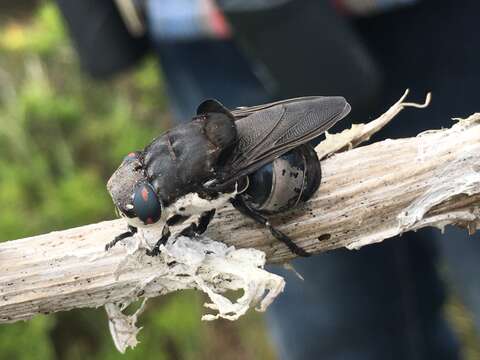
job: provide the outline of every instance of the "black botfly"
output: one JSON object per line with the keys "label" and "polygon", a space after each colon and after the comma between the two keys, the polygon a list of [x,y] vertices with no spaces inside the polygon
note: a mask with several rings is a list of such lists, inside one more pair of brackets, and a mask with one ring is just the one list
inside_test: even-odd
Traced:
{"label": "black botfly", "polygon": [[307,142],[319,136],[350,112],[350,107],[344,98],[311,96],[229,111],[216,100],[205,100],[197,110],[197,115],[190,122],[173,128],[155,139],[144,150],[129,154],[109,180],[107,187],[120,214],[128,219],[129,231],[118,236],[106,246],[107,249],[136,232],[138,227],[151,226],[162,226],[162,236],[149,254],[158,255],[160,245],[165,243],[170,235],[169,226],[186,222],[192,215],[199,215],[198,220],[191,223],[182,230],[180,234],[192,237],[205,231],[217,208],[229,201],[241,212],[269,229],[273,236],[286,244],[291,251],[301,256],[310,255],[284,234],[270,225],[266,215],[283,211],[309,199],[319,186],[321,177],[320,164],[313,148]]}

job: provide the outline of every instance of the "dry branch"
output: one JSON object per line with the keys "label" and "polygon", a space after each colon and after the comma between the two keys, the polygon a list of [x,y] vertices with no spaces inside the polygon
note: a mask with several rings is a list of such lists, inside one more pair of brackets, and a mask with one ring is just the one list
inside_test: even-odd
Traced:
{"label": "dry branch", "polygon": [[[292,237],[301,246],[311,252],[317,253],[341,247],[356,248],[383,240],[413,229],[429,226],[443,227],[448,224],[462,225],[473,232],[480,223],[480,114],[476,114],[465,120],[461,120],[450,128],[422,133],[413,138],[387,140],[333,155],[322,161],[323,177],[319,192],[304,206],[273,218],[271,222]],[[0,244],[0,322],[12,322],[27,319],[39,313],[47,313],[82,307],[97,307],[112,302],[128,302],[138,297],[151,297],[178,289],[200,287],[200,281],[209,281],[218,290],[226,289],[217,274],[206,280],[203,276],[201,266],[193,273],[181,275],[182,267],[177,264],[166,264],[169,259],[140,256],[133,259],[127,256],[128,247],[118,246],[108,253],[104,253],[104,245],[126,228],[124,220],[114,220]],[[208,232],[209,237],[239,248],[254,248],[264,251],[268,262],[286,262],[294,256],[283,245],[272,238],[269,233],[228,206],[219,211]],[[403,98],[382,117],[366,125],[357,125],[338,135],[328,135],[327,140],[316,149],[322,157],[362,142],[384,125],[404,107],[416,105],[402,102]]]}

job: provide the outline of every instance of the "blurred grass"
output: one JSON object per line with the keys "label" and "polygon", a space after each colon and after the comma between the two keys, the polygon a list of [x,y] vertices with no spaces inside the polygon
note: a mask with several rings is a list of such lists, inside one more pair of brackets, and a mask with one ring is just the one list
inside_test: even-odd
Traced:
{"label": "blurred grass", "polygon": [[[80,68],[56,8],[48,2],[44,2],[33,12],[11,20],[2,13],[0,27],[0,201],[2,208],[0,218],[0,240],[2,241],[114,218],[113,206],[105,188],[106,180],[126,153],[142,147],[169,125],[169,117],[161,75],[154,59],[147,59],[134,71],[106,83],[95,82],[87,78]],[[141,321],[144,328],[140,334],[141,345],[122,356],[115,350],[109,334],[104,311],[88,309],[35,318],[34,320],[0,327],[0,359],[125,359],[210,359],[222,354],[222,359],[274,359],[260,316],[252,314],[236,323],[221,321],[212,324],[200,322],[203,298],[197,292],[175,294],[151,301]]]}

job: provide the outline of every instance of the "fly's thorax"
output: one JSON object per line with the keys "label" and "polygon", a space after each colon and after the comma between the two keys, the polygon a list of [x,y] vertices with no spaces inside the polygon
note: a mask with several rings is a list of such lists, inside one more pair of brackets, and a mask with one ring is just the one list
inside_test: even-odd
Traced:
{"label": "fly's thorax", "polygon": [[[236,129],[233,118],[226,114],[213,112],[214,113],[200,114],[190,122],[176,126],[157,138],[143,150],[144,157],[143,161],[144,169],[153,187],[162,201],[167,206],[189,193],[201,188],[203,183],[215,175],[215,170],[221,161],[228,153],[227,149],[231,149],[236,139]],[[201,110],[217,110],[215,106],[222,106],[215,102],[207,101],[201,106]]]}

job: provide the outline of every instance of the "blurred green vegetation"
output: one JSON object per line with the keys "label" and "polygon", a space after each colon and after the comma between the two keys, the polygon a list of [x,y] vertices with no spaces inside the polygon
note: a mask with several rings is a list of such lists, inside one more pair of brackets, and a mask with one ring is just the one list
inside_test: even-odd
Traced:
{"label": "blurred green vegetation", "polygon": [[[146,59],[139,68],[112,81],[101,83],[90,80],[81,70],[57,10],[50,2],[43,2],[40,6],[16,20],[1,17],[0,27],[0,201],[2,208],[0,219],[0,237],[2,241],[114,218],[113,206],[105,188],[106,180],[126,153],[142,147],[169,125],[169,116],[161,77],[154,59]],[[29,322],[0,326],[0,359],[154,359],[210,359],[222,354],[222,359],[274,359],[261,319],[255,313],[235,323],[220,321],[209,323],[200,323],[202,295],[190,292],[163,297],[150,302],[147,311],[141,318],[143,329],[140,334],[141,345],[122,356],[115,349],[109,334],[104,310],[87,309],[47,316],[40,316]]]}

